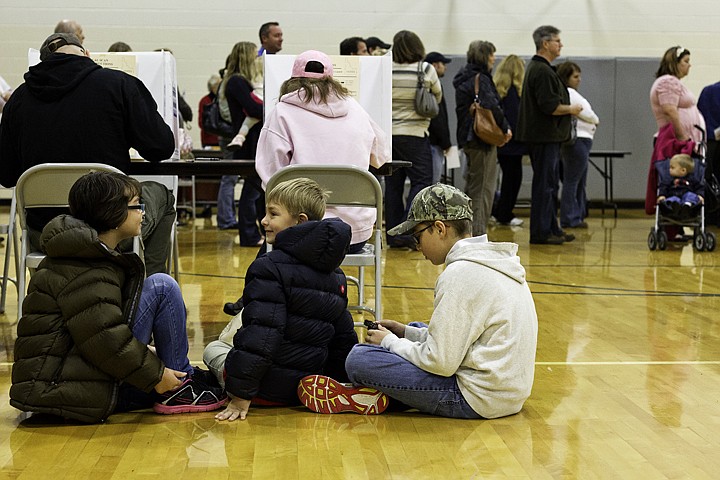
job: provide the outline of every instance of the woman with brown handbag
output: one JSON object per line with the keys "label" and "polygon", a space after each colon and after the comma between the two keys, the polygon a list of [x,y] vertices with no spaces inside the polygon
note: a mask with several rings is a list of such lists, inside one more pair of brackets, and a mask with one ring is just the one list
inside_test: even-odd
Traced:
{"label": "woman with brown handbag", "polygon": [[473,210],[473,236],[486,234],[488,221],[490,217],[497,182],[497,145],[486,143],[474,132],[475,109],[473,105],[477,102],[482,107],[491,111],[495,122],[505,134],[505,143],[511,139],[512,135],[509,124],[500,106],[501,101],[490,74],[495,61],[495,47],[491,42],[477,40],[470,43],[467,54],[467,63],[455,77],[453,83],[456,90],[457,138],[458,144],[463,150],[467,158],[466,181],[465,191],[472,200]]}

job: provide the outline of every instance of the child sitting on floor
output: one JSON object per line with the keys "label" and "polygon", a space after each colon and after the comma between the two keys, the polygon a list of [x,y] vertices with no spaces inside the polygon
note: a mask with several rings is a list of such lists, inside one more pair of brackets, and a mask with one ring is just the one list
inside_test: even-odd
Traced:
{"label": "child sitting on floor", "polygon": [[266,215],[262,220],[267,242],[274,249],[254,260],[248,269],[243,294],[242,326],[235,330],[231,345],[221,340],[211,342],[204,351],[203,360],[224,384],[231,400],[226,409],[215,416],[220,420],[245,419],[251,402],[263,405],[299,405],[296,392],[299,379],[311,374],[324,374],[346,379],[345,360],[350,350],[357,342],[353,321],[347,307],[347,287],[345,275],[339,268],[351,239],[351,227],[336,218],[322,220],[328,195],[317,183],[306,178],[299,178],[278,184],[266,197]]}
{"label": "child sitting on floor", "polygon": [[405,408],[414,408],[428,414],[465,419],[494,418],[518,413],[530,394],[533,381],[538,325],[534,302],[514,243],[489,242],[486,235],[472,238],[472,212],[470,198],[454,187],[438,183],[420,191],[413,201],[406,221],[389,231],[389,236],[410,233],[417,243],[418,249],[434,265],[447,264],[436,283],[434,311],[428,325],[407,325],[391,320],[380,320],[376,329],[367,329],[367,344],[355,345],[345,362],[348,375],[354,386],[347,387],[326,377],[315,375],[304,378],[298,388],[303,403],[312,410],[322,413],[354,412],[364,414],[381,413],[387,406],[385,395]]}

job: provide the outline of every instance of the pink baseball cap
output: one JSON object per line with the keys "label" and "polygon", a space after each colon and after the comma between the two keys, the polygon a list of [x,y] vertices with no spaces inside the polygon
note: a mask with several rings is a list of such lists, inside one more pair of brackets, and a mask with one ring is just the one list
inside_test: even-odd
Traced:
{"label": "pink baseball cap", "polygon": [[294,62],[291,76],[295,78],[314,78],[321,79],[333,76],[333,67],[330,58],[325,54],[319,51],[313,50],[308,50],[298,55]]}

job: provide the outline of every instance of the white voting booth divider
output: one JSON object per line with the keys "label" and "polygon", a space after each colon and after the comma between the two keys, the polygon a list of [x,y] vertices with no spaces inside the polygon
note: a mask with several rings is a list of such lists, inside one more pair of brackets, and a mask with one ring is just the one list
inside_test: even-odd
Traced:
{"label": "white voting booth divider", "polygon": [[[388,54],[383,56],[329,56],[333,64],[334,78],[344,84],[355,98],[387,135],[388,142],[391,142],[392,134],[392,56]],[[267,117],[279,100],[279,93],[282,83],[291,77],[292,65],[297,55],[264,55],[264,116]]]}
{"label": "white voting booth divider", "polygon": [[[97,63],[105,68],[111,68],[123,71],[140,79],[150,92],[158,107],[158,111],[173,132],[175,140],[175,150],[171,159],[180,159],[179,136],[179,117],[177,93],[176,64],[173,55],[165,51],[159,52],[133,52],[111,53],[92,53],[91,58]],[[40,62],[39,51],[35,49],[28,49],[28,60],[29,66],[33,66]]]}

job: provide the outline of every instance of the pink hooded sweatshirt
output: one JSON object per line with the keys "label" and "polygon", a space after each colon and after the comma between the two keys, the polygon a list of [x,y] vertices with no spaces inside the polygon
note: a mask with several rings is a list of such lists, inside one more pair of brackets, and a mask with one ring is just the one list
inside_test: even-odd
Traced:
{"label": "pink hooded sweatshirt", "polygon": [[[326,103],[311,102],[306,104],[300,96],[302,89],[282,96],[280,100],[265,122],[259,138],[256,157],[256,168],[264,188],[272,175],[280,169],[291,164],[332,164],[353,165],[367,170],[370,165],[378,167],[390,160],[391,155],[386,135],[363,108],[352,97],[342,98],[331,95]],[[367,241],[371,236],[376,213],[374,208],[346,207],[328,207],[325,217],[338,217],[352,227],[352,244]]]}

